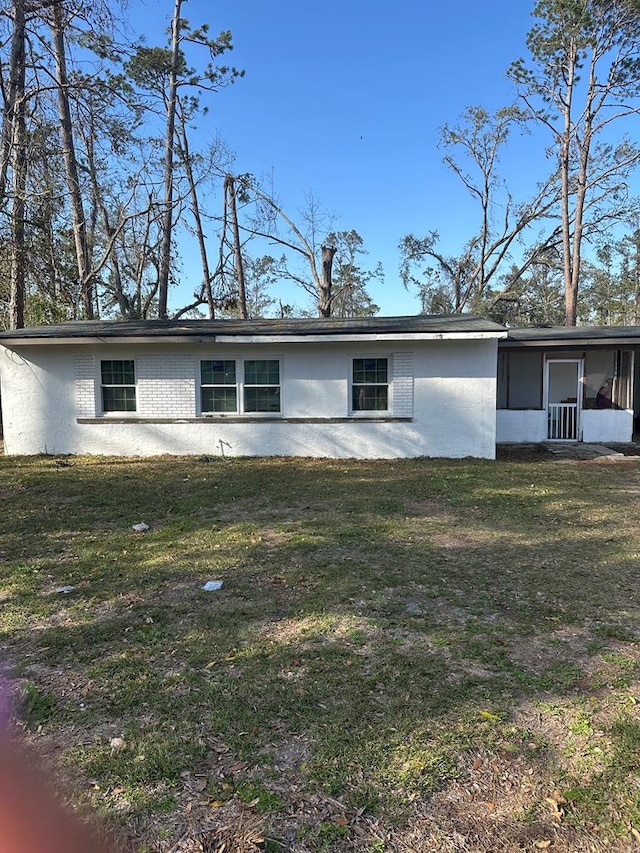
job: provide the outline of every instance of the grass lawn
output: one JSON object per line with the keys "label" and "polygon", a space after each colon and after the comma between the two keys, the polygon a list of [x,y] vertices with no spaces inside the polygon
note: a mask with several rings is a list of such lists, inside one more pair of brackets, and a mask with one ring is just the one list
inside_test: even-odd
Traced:
{"label": "grass lawn", "polygon": [[[394,461],[0,458],[0,646],[21,694],[23,735],[50,761],[78,809],[96,814],[121,837],[123,851],[360,851],[626,851],[640,841],[640,457],[611,462],[426,460]],[[206,580],[223,580],[219,591],[203,591]],[[131,526],[143,520],[151,529],[137,534]]]}

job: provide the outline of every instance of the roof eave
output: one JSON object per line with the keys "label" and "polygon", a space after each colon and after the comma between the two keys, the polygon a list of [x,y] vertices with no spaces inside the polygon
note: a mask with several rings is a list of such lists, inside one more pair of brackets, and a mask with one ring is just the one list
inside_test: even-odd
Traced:
{"label": "roof eave", "polygon": [[457,340],[473,340],[506,338],[506,332],[418,332],[358,333],[310,335],[252,335],[248,336],[240,335],[220,335],[216,337],[216,344],[235,344],[244,343],[259,344],[274,343],[278,344],[291,343],[340,343],[376,341],[414,341]]}
{"label": "roof eave", "polygon": [[586,337],[574,337],[576,338],[558,339],[536,339],[522,340],[507,338],[501,345],[502,348],[554,348],[573,349],[586,346],[607,347],[615,346],[630,347],[640,345],[640,338],[628,337],[600,337],[596,338]]}
{"label": "roof eave", "polygon": [[162,343],[181,344],[296,344],[386,341],[480,340],[495,339],[503,339],[507,337],[507,331],[460,331],[458,332],[394,332],[382,333],[376,332],[320,334],[308,335],[258,334],[248,335],[210,334],[123,336],[107,336],[51,337],[19,336],[0,339],[0,345],[10,349],[15,347],[32,346],[87,345],[124,345],[139,344],[146,345]]}

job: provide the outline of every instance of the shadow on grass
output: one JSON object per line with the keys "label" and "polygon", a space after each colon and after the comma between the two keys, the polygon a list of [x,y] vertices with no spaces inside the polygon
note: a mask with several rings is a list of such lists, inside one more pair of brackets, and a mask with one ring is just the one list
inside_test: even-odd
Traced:
{"label": "shadow on grass", "polygon": [[[427,796],[462,774],[467,755],[510,749],[531,765],[547,767],[548,782],[577,792],[566,809],[577,829],[608,820],[612,796],[628,822],[637,816],[637,797],[618,802],[618,792],[638,769],[619,757],[639,742],[637,721],[612,700],[614,718],[601,721],[604,751],[597,769],[581,776],[559,758],[557,741],[540,741],[517,714],[517,707],[563,696],[578,705],[610,687],[596,680],[592,663],[614,637],[635,641],[640,614],[636,600],[635,555],[638,531],[630,515],[633,497],[620,481],[638,476],[634,469],[506,465],[468,461],[352,462],[258,460],[206,463],[190,460],[74,461],[65,469],[43,459],[2,461],[0,481],[10,500],[5,518],[2,635],[20,670],[54,698],[46,729],[64,742],[78,728],[95,735],[80,747],[67,743],[66,754],[105,790],[124,789],[142,812],[164,809],[181,773],[206,765],[217,741],[264,779],[274,781],[278,748],[290,738],[307,739],[310,751],[298,776],[307,788],[346,798],[354,807],[369,790],[385,814],[400,813],[407,798]],[[109,737],[123,733],[128,749],[120,755],[109,748]],[[213,577],[225,580],[219,593],[203,593],[202,582]],[[130,525],[143,519],[152,526],[148,534],[134,534]],[[68,595],[54,592],[61,585],[75,586]],[[156,801],[142,794],[160,785]]]}

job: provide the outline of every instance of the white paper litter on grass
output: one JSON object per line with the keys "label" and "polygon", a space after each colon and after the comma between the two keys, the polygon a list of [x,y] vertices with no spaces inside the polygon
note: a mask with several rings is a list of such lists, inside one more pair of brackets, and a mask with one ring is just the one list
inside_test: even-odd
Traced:
{"label": "white paper litter on grass", "polygon": [[223,580],[210,580],[203,585],[202,589],[206,591],[215,591],[221,589],[223,585]]}
{"label": "white paper litter on grass", "polygon": [[139,522],[141,523],[134,524],[132,527],[134,531],[139,532],[145,532],[150,529],[148,525],[144,522]]}
{"label": "white paper litter on grass", "polygon": [[61,594],[67,594],[75,590],[75,586],[61,586],[55,588],[55,592]]}

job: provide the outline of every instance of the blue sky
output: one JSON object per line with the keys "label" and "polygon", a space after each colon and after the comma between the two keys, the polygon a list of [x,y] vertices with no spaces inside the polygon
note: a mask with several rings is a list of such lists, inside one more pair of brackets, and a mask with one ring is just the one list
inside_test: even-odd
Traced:
{"label": "blue sky", "polygon": [[[321,4],[252,0],[187,0],[182,12],[192,25],[209,22],[212,32],[230,28],[235,46],[229,61],[246,71],[245,78],[211,98],[209,115],[200,121],[198,135],[202,143],[219,133],[236,154],[235,171],[270,176],[283,207],[294,217],[310,191],[336,216],[335,228],[357,230],[365,240],[371,266],[382,261],[386,282],[369,290],[385,315],[418,313],[418,299],[404,290],[398,274],[399,260],[398,244],[403,235],[438,230],[446,247],[455,252],[473,232],[473,211],[466,192],[442,163],[443,152],[437,147],[439,126],[452,121],[469,105],[482,105],[492,109],[510,103],[515,95],[504,73],[511,61],[525,54],[525,36],[532,23],[532,3],[516,0],[434,3],[415,0],[341,0],[326,0]],[[151,44],[160,42],[174,5],[168,0],[132,0],[130,26]],[[504,164],[517,191],[519,177],[531,180],[531,164],[513,160]],[[185,261],[184,278],[198,277],[198,265]],[[185,302],[196,283],[186,281]],[[302,305],[305,297],[299,291],[290,296]],[[209,200],[214,210],[220,199]]]}

